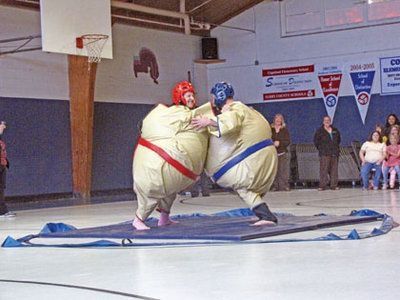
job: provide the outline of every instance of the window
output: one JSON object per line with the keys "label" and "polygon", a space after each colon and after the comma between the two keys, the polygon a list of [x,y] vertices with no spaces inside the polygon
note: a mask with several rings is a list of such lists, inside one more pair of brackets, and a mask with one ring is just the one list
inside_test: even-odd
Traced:
{"label": "window", "polygon": [[400,0],[305,0],[287,0],[280,3],[282,36],[289,36],[330,31],[347,29],[360,27],[373,26],[400,22]]}
{"label": "window", "polygon": [[369,2],[368,9],[368,21],[387,20],[396,18],[400,18],[400,2],[399,0],[387,1],[376,1],[378,0],[372,1],[371,0],[367,2]]}

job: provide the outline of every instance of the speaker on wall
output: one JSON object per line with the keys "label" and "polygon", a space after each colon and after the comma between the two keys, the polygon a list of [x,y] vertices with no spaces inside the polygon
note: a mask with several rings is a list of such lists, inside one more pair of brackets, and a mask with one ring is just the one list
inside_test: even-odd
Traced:
{"label": "speaker on wall", "polygon": [[202,58],[205,59],[218,59],[218,47],[217,40],[216,38],[206,37],[207,38],[202,38]]}

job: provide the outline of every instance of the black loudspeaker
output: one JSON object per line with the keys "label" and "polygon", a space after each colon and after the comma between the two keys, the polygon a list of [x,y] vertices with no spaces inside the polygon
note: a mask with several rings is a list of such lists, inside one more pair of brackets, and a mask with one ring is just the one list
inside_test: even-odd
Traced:
{"label": "black loudspeaker", "polygon": [[218,59],[218,47],[217,40],[216,38],[212,38],[208,37],[206,38],[202,38],[202,58],[205,59]]}

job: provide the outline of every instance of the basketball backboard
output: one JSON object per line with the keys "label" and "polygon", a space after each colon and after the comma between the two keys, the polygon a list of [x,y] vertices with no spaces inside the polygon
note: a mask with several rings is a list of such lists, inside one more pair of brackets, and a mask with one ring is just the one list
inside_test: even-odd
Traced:
{"label": "basketball backboard", "polygon": [[96,34],[109,35],[101,54],[101,58],[113,59],[112,46],[111,17],[111,9],[110,0],[40,0],[41,21],[42,47],[43,51],[76,55],[89,56],[85,49],[80,49],[76,47],[76,38],[88,34]]}

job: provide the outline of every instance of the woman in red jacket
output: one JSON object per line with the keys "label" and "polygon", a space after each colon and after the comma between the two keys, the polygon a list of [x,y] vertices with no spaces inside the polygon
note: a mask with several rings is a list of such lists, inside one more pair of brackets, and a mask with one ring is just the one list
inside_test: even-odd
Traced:
{"label": "woman in red jacket", "polygon": [[3,140],[2,139],[2,135],[6,127],[5,121],[1,121],[0,126],[0,217],[15,217],[16,215],[15,213],[8,211],[7,207],[5,203],[4,191],[6,186],[6,173],[9,165],[8,163],[6,150],[6,146]]}

